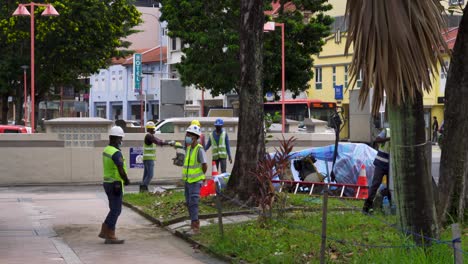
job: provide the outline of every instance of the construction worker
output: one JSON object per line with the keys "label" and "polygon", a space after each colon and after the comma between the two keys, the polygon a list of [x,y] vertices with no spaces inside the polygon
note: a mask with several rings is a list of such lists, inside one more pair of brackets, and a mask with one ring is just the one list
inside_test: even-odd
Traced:
{"label": "construction worker", "polygon": [[[364,213],[373,213],[373,205],[374,199],[381,184],[383,179],[384,175],[387,175],[387,179],[389,179],[389,173],[390,151],[390,128],[384,128],[379,134],[375,140],[376,143],[379,143],[379,147],[377,155],[373,163],[375,168],[371,186],[370,188],[368,197],[365,201],[363,208]],[[389,192],[387,187],[384,191],[391,204],[391,193]],[[389,180],[387,180],[387,186],[389,186]]]}
{"label": "construction worker", "polygon": [[102,155],[103,157],[103,186],[109,201],[109,208],[110,210],[104,222],[101,227],[101,230],[98,236],[104,239],[106,244],[123,244],[125,240],[119,239],[115,236],[116,223],[122,208],[122,198],[124,191],[124,185],[129,185],[130,182],[127,176],[127,169],[125,161],[120,149],[124,135],[124,132],[122,128],[118,126],[113,126],[109,132],[109,145],[104,150]]}
{"label": "construction worker", "polygon": [[156,145],[162,146],[167,145],[173,145],[173,141],[169,141],[169,142],[161,140],[154,136],[155,132],[155,122],[149,121],[146,125],[147,133],[144,138],[143,155],[144,170],[143,175],[142,183],[139,189],[140,192],[148,192],[148,187],[154,175],[154,166],[156,158]]}
{"label": "construction worker", "polygon": [[229,158],[230,163],[232,164],[232,160],[231,156],[229,140],[228,135],[223,128],[224,122],[222,119],[216,119],[214,124],[215,130],[210,134],[207,145],[205,147],[206,152],[213,144],[212,155],[212,160],[216,162],[216,166],[218,170],[221,164],[221,172],[224,173],[226,172],[226,158]]}
{"label": "construction worker", "polygon": [[205,179],[205,174],[207,170],[207,163],[206,154],[202,146],[197,142],[201,134],[200,127],[196,125],[190,125],[186,131],[185,143],[188,145],[186,152],[182,174],[183,179],[185,182],[185,199],[191,221],[191,229],[189,234],[198,234],[200,230],[200,224],[198,216],[198,205],[200,197],[200,190]]}
{"label": "construction worker", "polygon": [[[203,133],[202,132],[199,139],[199,143],[204,147],[205,145],[205,138]],[[190,125],[197,125],[201,130],[201,125],[199,121],[200,120],[193,120]]]}

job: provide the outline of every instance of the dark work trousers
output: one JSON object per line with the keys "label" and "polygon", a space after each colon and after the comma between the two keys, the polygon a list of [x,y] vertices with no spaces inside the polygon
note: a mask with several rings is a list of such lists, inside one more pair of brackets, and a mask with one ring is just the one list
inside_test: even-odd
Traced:
{"label": "dark work trousers", "polygon": [[114,183],[110,183],[104,182],[103,185],[104,188],[109,201],[109,208],[110,210],[104,222],[111,230],[115,230],[116,224],[117,221],[122,209],[122,188],[116,189]]}
{"label": "dark work trousers", "polygon": [[371,186],[370,186],[368,198],[366,200],[364,206],[368,208],[372,208],[373,206],[373,202],[377,193],[377,191],[381,185],[382,181],[384,175],[387,175],[387,189],[389,185],[389,178],[388,173],[389,175],[389,170],[387,169],[383,169],[377,166],[375,166],[374,173]]}
{"label": "dark work trousers", "polygon": [[189,214],[192,223],[193,222],[199,220],[198,217],[199,209],[198,211],[200,196],[200,191],[203,181],[200,181],[192,183],[185,182],[185,194],[186,204],[188,208]]}
{"label": "dark work trousers", "polygon": [[[219,160],[215,160],[216,164],[216,165],[218,172],[225,173],[226,171],[227,163],[226,158],[222,159],[222,158],[217,159]],[[221,164],[221,171],[219,170],[220,166]]]}

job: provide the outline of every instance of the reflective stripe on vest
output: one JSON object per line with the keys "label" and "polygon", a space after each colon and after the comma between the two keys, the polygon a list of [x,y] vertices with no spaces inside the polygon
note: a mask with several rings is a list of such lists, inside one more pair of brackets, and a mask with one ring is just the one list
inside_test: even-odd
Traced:
{"label": "reflective stripe on vest", "polygon": [[144,142],[143,149],[143,160],[156,160],[156,144],[152,143],[153,144],[148,145],[145,143]]}
{"label": "reflective stripe on vest", "polygon": [[[122,191],[123,189],[123,180],[120,175],[118,169],[116,165],[112,159],[112,157],[115,153],[119,151],[118,149],[112,146],[107,146],[104,150],[102,154],[103,160],[103,182],[108,182],[120,181],[122,184]],[[123,158],[123,167],[125,172],[127,172],[125,158]]]}
{"label": "reflective stripe on vest", "polygon": [[[379,151],[386,153],[390,153],[390,141],[388,141],[386,142],[379,147]],[[390,128],[385,128],[385,138],[389,138],[390,136]]]}
{"label": "reflective stripe on vest", "polygon": [[223,159],[227,158],[227,151],[225,141],[226,133],[223,129],[223,131],[219,137],[219,141],[217,144],[214,138],[213,133],[215,133],[215,131],[212,133],[210,133],[210,138],[212,146],[212,159],[214,160]]}
{"label": "reflective stripe on vest", "polygon": [[183,175],[182,173],[183,180],[189,182],[187,183],[192,183],[200,181],[205,179],[205,176],[203,172],[202,165],[198,160],[198,155],[199,149],[203,147],[199,144],[197,144],[197,145],[193,150],[191,146],[190,145],[187,149],[184,163],[183,168]]}

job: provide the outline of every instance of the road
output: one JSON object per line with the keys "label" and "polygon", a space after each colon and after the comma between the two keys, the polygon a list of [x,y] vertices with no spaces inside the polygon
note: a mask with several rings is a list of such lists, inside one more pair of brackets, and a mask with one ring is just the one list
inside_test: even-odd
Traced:
{"label": "road", "polygon": [[[30,263],[65,263],[69,264],[96,263],[102,264],[109,263],[130,264],[147,263],[224,263],[214,258],[190,247],[190,245],[168,232],[154,225],[129,209],[124,207],[118,223],[117,236],[126,239],[125,245],[105,245],[102,239],[97,237],[100,226],[107,213],[107,199],[100,186],[48,186],[44,187],[6,187],[0,188],[0,203],[1,207],[0,222],[0,249],[1,263],[17,264]],[[130,186],[130,190],[138,188],[138,186]]]}

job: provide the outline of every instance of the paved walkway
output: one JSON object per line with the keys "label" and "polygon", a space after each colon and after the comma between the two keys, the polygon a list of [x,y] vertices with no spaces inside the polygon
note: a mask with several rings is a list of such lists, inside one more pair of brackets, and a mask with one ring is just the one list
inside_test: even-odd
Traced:
{"label": "paved walkway", "polygon": [[[0,188],[0,207],[2,211],[0,215],[0,262],[10,264],[37,263],[65,263],[69,264],[96,263],[102,264],[109,263],[130,264],[149,263],[224,263],[193,248],[188,243],[174,236],[169,232],[156,226],[131,210],[124,207],[118,223],[117,236],[127,239],[125,245],[105,245],[102,239],[97,237],[100,226],[107,212],[107,199],[100,186],[51,186],[47,187],[8,187]],[[129,186],[129,192],[139,186]]]}

